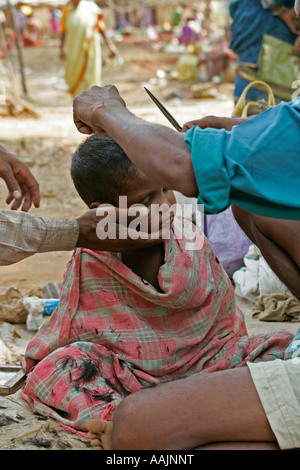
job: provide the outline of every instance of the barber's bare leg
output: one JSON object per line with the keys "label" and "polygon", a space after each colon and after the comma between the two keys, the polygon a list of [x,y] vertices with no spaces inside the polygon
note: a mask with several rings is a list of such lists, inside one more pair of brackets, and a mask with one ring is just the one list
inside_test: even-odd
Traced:
{"label": "barber's bare leg", "polygon": [[88,436],[95,451],[96,450],[114,450],[112,439],[112,435],[113,423],[110,421],[106,421],[93,419],[87,422]]}
{"label": "barber's bare leg", "polygon": [[277,219],[264,217],[249,213],[238,207],[233,205],[232,210],[237,222],[248,237],[260,250],[263,256],[273,271],[278,277],[288,288],[292,292],[294,296],[300,300],[300,221]]}
{"label": "barber's bare leg", "polygon": [[[277,448],[275,437],[270,427],[247,367],[207,374],[199,374],[186,378],[165,383],[136,392],[123,400],[116,410],[112,427],[112,447],[117,450],[125,449],[130,450],[157,449],[176,450],[209,448],[242,448],[259,449],[263,447],[272,449]],[[94,420],[88,424],[96,445],[97,437],[101,441],[103,422]]]}

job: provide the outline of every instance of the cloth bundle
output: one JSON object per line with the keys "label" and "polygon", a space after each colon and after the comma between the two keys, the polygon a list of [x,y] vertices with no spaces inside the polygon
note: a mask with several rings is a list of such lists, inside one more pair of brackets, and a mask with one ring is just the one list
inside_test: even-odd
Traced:
{"label": "cloth bundle", "polygon": [[248,252],[244,258],[244,266],[233,274],[233,279],[235,286],[235,291],[237,295],[250,301],[256,303],[262,295],[272,294],[276,292],[291,293],[288,289],[271,269],[261,254],[260,250],[254,245],[250,245]]}
{"label": "cloth bundle", "polygon": [[270,295],[262,295],[255,305],[252,311],[252,316],[257,318],[262,321],[277,321],[284,322],[282,321],[300,322],[300,302],[293,295],[286,292],[277,292]]}
{"label": "cloth bundle", "polygon": [[89,418],[112,419],[115,408],[124,397],[147,386],[197,373],[216,371],[245,365],[247,361],[267,360],[283,357],[283,353],[293,336],[288,331],[247,337],[243,314],[236,305],[233,287],[209,242],[204,238],[202,247],[196,250],[188,250],[189,242],[196,228],[191,222],[186,221],[183,225],[176,222],[170,239],[164,241],[165,259],[158,276],[161,292],[154,288],[124,265],[119,254],[77,249],[69,264],[61,287],[60,304],[50,318],[29,344],[26,353],[26,370],[29,374],[22,395],[35,412],[57,419],[63,426],[76,432],[85,431],[85,423]]}

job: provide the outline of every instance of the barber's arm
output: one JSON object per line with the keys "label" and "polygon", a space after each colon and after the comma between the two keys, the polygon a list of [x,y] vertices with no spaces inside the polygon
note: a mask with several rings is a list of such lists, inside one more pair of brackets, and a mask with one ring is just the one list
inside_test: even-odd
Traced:
{"label": "barber's arm", "polygon": [[[204,205],[207,213],[218,213],[233,203],[249,212],[264,216],[299,220],[299,203],[300,197],[298,179],[291,180],[290,175],[299,174],[299,104],[297,100],[288,103],[284,102],[238,125],[233,125],[231,132],[223,128],[206,128],[201,130],[194,126],[186,132],[177,132],[163,126],[149,123],[133,116],[125,107],[115,87],[108,85],[102,88],[96,87],[84,92],[74,100],[74,122],[82,133],[108,133],[124,150],[137,167],[164,187],[177,190],[187,196],[197,196],[199,203]],[[282,158],[283,153],[288,155],[288,160]]]}
{"label": "barber's arm", "polygon": [[184,133],[179,133],[167,127],[147,122],[133,115],[126,107],[115,86],[107,85],[103,87],[93,87],[89,90],[85,91],[74,99],[74,121],[79,131],[85,134],[98,133],[104,135],[110,135],[123,149],[140,170],[149,175],[163,187],[176,190],[188,196],[197,196],[198,192],[192,165],[190,152],[184,141]]}

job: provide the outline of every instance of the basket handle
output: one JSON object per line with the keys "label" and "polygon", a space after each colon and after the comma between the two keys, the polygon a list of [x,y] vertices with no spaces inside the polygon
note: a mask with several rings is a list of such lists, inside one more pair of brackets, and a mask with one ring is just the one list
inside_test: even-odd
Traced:
{"label": "basket handle", "polygon": [[249,89],[253,86],[261,85],[259,88],[264,87],[268,93],[268,100],[267,109],[275,105],[275,99],[274,94],[271,88],[267,83],[263,81],[255,80],[247,85],[243,91],[235,107],[233,114],[235,116],[239,116],[243,118],[247,118],[249,106],[259,106],[261,105],[257,102],[252,101],[246,104],[246,96]]}

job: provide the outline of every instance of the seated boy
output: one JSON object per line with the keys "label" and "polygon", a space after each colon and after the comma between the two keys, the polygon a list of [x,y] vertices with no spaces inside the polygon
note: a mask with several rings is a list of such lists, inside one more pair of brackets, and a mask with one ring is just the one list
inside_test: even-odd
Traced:
{"label": "seated boy", "polygon": [[[26,369],[28,379],[22,395],[35,412],[55,418],[65,427],[76,432],[86,432],[86,422],[93,418],[111,422],[115,410],[123,398],[145,387],[203,372],[209,372],[244,366],[247,361],[265,361],[283,357],[284,351],[293,338],[292,334],[284,331],[263,335],[247,336],[243,314],[236,305],[233,287],[209,242],[203,236],[203,244],[196,250],[189,249],[190,235],[197,229],[191,222],[179,223],[176,216],[168,237],[159,239],[155,245],[146,249],[130,248],[121,253],[97,252],[86,249],[77,249],[68,265],[61,288],[59,306],[28,346],[26,353]],[[175,202],[172,192],[160,187],[140,172],[111,138],[94,135],[81,144],[73,156],[71,174],[78,193],[88,206],[96,202],[118,205],[119,196],[127,196],[129,205],[142,204],[149,208],[149,218],[155,205],[167,204],[171,206]]]}

